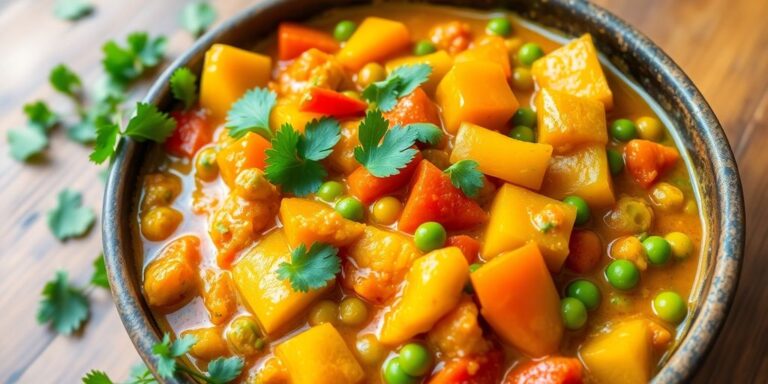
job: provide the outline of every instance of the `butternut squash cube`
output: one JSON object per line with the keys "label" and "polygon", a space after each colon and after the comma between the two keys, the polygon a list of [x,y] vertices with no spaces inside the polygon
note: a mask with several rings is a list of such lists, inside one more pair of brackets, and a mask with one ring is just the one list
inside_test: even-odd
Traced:
{"label": "butternut squash cube", "polygon": [[360,145],[358,132],[361,119],[349,120],[341,122],[341,136],[339,141],[335,146],[329,157],[324,161],[329,167],[337,172],[347,175],[351,174],[355,170],[360,167],[360,163],[354,158],[354,149]]}
{"label": "butternut squash cube", "polygon": [[427,81],[420,86],[429,94],[433,95],[439,83],[450,69],[453,64],[453,59],[444,49],[436,52],[422,56],[410,56],[394,59],[386,62],[385,67],[388,74],[397,68],[404,65],[427,64],[431,65],[432,71]]}
{"label": "butternut squash cube", "polygon": [[518,248],[530,242],[535,242],[538,246],[550,271],[555,272],[559,271],[569,252],[569,240],[576,216],[575,207],[511,184],[504,184],[498,191],[492,204],[489,223],[486,230],[482,252],[483,257],[487,260],[497,257],[501,253]]}
{"label": "butternut squash cube", "polygon": [[363,232],[366,225],[346,219],[331,207],[321,202],[298,198],[283,198],[280,205],[280,217],[288,243],[294,248],[303,243],[308,249],[314,242],[320,242],[339,247],[346,246],[359,237]]}
{"label": "butternut squash cube", "polygon": [[497,130],[503,127],[512,116],[518,108],[519,104],[508,83],[503,69],[497,63],[485,61],[469,61],[455,64],[438,85],[436,93],[436,100],[442,111],[445,129],[450,133],[455,133],[464,121]]}
{"label": "butternut squash cube", "polygon": [[475,46],[460,53],[455,58],[455,63],[459,63],[475,61],[486,61],[498,64],[504,72],[507,79],[511,74],[511,68],[509,58],[509,53],[506,45],[503,39],[497,36],[488,36]]}
{"label": "butternut squash cube", "polygon": [[213,121],[220,122],[224,120],[228,111],[233,103],[239,99],[245,92],[252,88],[266,86],[271,76],[271,57],[222,44],[215,44],[206,52],[200,88],[200,105],[210,111]]}
{"label": "butternut squash cube", "polygon": [[484,174],[494,176],[506,181],[532,189],[539,189],[550,161],[553,146],[547,144],[531,143],[513,139],[500,133],[469,123],[463,123],[457,134],[450,158],[452,163],[467,159],[476,161]]}
{"label": "butternut squash cube", "polygon": [[569,195],[576,195],[584,199],[593,208],[611,207],[615,202],[611,175],[609,169],[605,147],[601,145],[590,145],[565,155],[553,155],[540,192],[545,195],[560,200]]}
{"label": "butternut squash cube", "polygon": [[304,292],[294,291],[288,280],[282,280],[278,279],[277,269],[281,262],[291,262],[291,253],[286,236],[282,230],[276,230],[263,237],[258,245],[247,254],[233,267],[232,271],[235,284],[248,307],[256,316],[267,334],[275,335],[283,325],[295,319],[297,315],[307,308],[317,297],[327,290],[330,285],[323,288]]}
{"label": "butternut squash cube", "polygon": [[532,66],[532,74],[539,88],[549,88],[582,97],[590,98],[602,102],[607,110],[613,107],[613,95],[602,69],[591,35],[585,34],[534,62]]}
{"label": "butternut squash cube", "polygon": [[536,244],[530,243],[513,251],[503,253],[481,267],[470,275],[473,286],[479,300],[483,316],[502,340],[514,346],[531,357],[541,357],[557,351],[563,334],[563,327],[560,312],[560,300],[550,273]]}
{"label": "butternut squash cube", "polygon": [[456,246],[436,250],[415,260],[406,276],[406,281],[399,298],[386,313],[381,331],[380,341],[385,344],[394,345],[399,344],[418,334],[430,330],[437,321],[457,306],[461,297],[463,288],[467,281],[469,273],[467,260]]}
{"label": "butternut squash cube", "polygon": [[286,368],[292,384],[355,384],[363,381],[365,374],[361,367],[337,330],[330,323],[323,323],[299,334],[278,345],[275,349],[276,354]]}
{"label": "butternut squash cube", "polygon": [[579,356],[589,372],[590,376],[600,383],[631,384],[647,383],[651,377],[652,333],[647,320],[642,319],[625,320],[614,325],[607,333],[599,335],[586,341],[579,350]]}
{"label": "butternut squash cube", "polygon": [[388,58],[407,48],[410,44],[410,34],[408,28],[401,22],[375,17],[367,17],[360,25],[338,53],[337,58],[344,66],[351,70],[357,71],[369,62],[378,62]]}
{"label": "butternut squash cube", "polygon": [[563,154],[585,144],[600,144],[604,145],[608,142],[608,138],[604,105],[601,102],[545,88],[539,92],[536,101],[538,120],[538,142],[552,145],[555,154]]}
{"label": "butternut squash cube", "polygon": [[301,111],[300,108],[300,101],[296,98],[279,98],[277,103],[273,108],[270,115],[270,126],[274,129],[279,129],[284,124],[290,124],[296,131],[303,132],[306,125],[314,119],[320,119],[324,115],[316,113]]}

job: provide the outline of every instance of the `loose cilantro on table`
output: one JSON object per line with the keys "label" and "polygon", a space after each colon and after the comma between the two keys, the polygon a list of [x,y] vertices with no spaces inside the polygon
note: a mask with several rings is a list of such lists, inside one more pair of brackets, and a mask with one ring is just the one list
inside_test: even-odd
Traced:
{"label": "loose cilantro on table", "polygon": [[340,262],[337,256],[338,249],[330,245],[316,242],[311,245],[309,252],[303,244],[301,244],[291,252],[291,262],[282,262],[277,270],[279,280],[289,280],[292,288],[298,292],[306,292],[312,289],[318,289],[326,286],[329,280],[333,279],[340,270]]}
{"label": "loose cilantro on table", "polygon": [[369,102],[376,105],[380,109],[384,111],[389,111],[396,105],[397,99],[408,95],[420,85],[428,80],[432,70],[429,64],[402,65],[392,71],[386,79],[369,85],[363,92],[362,96]]}
{"label": "loose cilantro on table", "polygon": [[91,277],[90,282],[92,285],[107,289],[111,288],[110,287],[106,270],[104,256],[102,252],[93,262],[94,270]]}
{"label": "loose cilantro on table", "polygon": [[64,64],[59,64],[51,70],[49,77],[49,81],[52,87],[57,91],[71,97],[76,97],[81,90],[82,84],[79,76]]}
{"label": "loose cilantro on table", "polygon": [[59,123],[59,116],[49,108],[45,102],[39,100],[34,102],[25,104],[23,110],[27,118],[28,127],[36,128],[43,133],[49,132],[55,125]]}
{"label": "loose cilantro on table", "polygon": [[484,176],[478,169],[479,164],[473,160],[460,160],[443,171],[450,177],[451,183],[457,188],[461,189],[464,194],[470,197],[476,197],[478,192],[483,186],[483,182]]}
{"label": "loose cilantro on table", "polygon": [[226,125],[230,136],[234,138],[240,138],[244,136],[249,132],[256,133],[269,140],[272,138],[272,132],[270,128],[269,121],[271,111],[276,103],[277,95],[266,88],[255,88],[248,91],[237,101],[232,106],[227,115]]}
{"label": "loose cilantro on table", "polygon": [[297,196],[304,196],[317,191],[328,173],[320,161],[329,156],[333,148],[340,139],[340,127],[338,121],[332,118],[323,118],[319,120],[314,120],[307,124],[303,135],[297,131],[289,124],[285,124],[274,136],[271,141],[271,148],[266,151],[266,162],[265,175],[270,182],[280,185],[284,191],[291,193]]}
{"label": "loose cilantro on table", "polygon": [[26,127],[18,129],[10,129],[7,133],[7,138],[9,145],[11,156],[18,161],[26,161],[42,153],[48,144],[48,138],[44,133],[37,129]]}
{"label": "loose cilantro on table", "polygon": [[206,1],[196,1],[188,4],[183,10],[181,16],[181,25],[194,36],[198,37],[207,30],[217,17],[216,10]]}
{"label": "loose cilantro on table", "polygon": [[79,330],[89,315],[89,303],[87,298],[82,290],[71,285],[68,280],[67,273],[63,271],[58,271],[54,279],[46,283],[42,292],[43,298],[40,303],[37,315],[37,321],[41,324],[50,323],[51,327],[58,333],[67,335]]}
{"label": "loose cilantro on table", "polygon": [[164,142],[172,133],[176,126],[176,121],[165,113],[158,110],[156,106],[146,103],[138,102],[135,115],[130,119],[125,129],[121,131],[119,125],[108,122],[97,122],[96,127],[96,144],[93,151],[90,156],[92,162],[99,164],[110,158],[114,153],[118,142],[121,137],[127,137],[139,141],[145,141]]}
{"label": "loose cilantro on table", "polygon": [[69,189],[65,189],[59,193],[57,200],[57,206],[52,210],[48,212],[47,221],[49,227],[56,238],[60,240],[65,240],[69,238],[78,237],[84,235],[92,226],[95,220],[95,214],[93,210],[87,207],[82,207],[82,197],[80,193]]}
{"label": "loose cilantro on table", "polygon": [[82,379],[82,384],[114,384],[114,383],[105,372],[96,370],[90,370]]}
{"label": "loose cilantro on table", "polygon": [[185,109],[188,109],[196,103],[198,95],[197,88],[197,76],[192,71],[185,67],[180,67],[174,71],[170,79],[170,88],[174,97],[184,104]]}
{"label": "loose cilantro on table", "polygon": [[102,62],[105,71],[109,74],[111,78],[119,82],[126,83],[131,81],[142,75],[145,71],[154,67],[161,61],[165,54],[167,39],[163,36],[152,38],[145,32],[134,32],[127,36],[127,45],[122,46],[111,40],[104,44],[102,48],[104,55]]}
{"label": "loose cilantro on table", "polygon": [[60,19],[69,20],[77,20],[93,12],[93,6],[90,1],[84,0],[57,0],[54,6],[54,15]]}

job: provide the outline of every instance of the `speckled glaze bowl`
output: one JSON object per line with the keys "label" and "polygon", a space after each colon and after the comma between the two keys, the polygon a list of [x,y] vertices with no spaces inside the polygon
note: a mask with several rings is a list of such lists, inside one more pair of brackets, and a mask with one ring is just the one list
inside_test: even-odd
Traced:
{"label": "speckled glaze bowl", "polygon": [[[671,59],[646,37],[609,12],[585,1],[568,0],[510,1],[475,0],[427,1],[428,2],[482,9],[507,9],[535,22],[573,36],[590,32],[600,52],[631,80],[635,82],[657,102],[674,123],[672,129],[690,156],[693,173],[700,187],[700,203],[706,233],[700,273],[692,292],[697,303],[684,335],[653,380],[654,383],[683,383],[691,377],[712,345],[726,318],[737,284],[745,234],[744,205],[737,167],[727,139],[714,113],[692,82]],[[151,356],[151,346],[160,339],[161,332],[141,294],[141,274],[132,224],[139,189],[138,176],[149,145],[124,140],[120,146],[109,176],[104,202],[103,239],[108,271],[115,302],[123,322],[134,344],[147,365],[155,372],[156,366]],[[202,66],[204,53],[214,43],[248,46],[273,31],[279,22],[287,20],[302,20],[331,7],[370,3],[362,0],[260,0],[200,39],[159,77],[144,100],[164,108],[173,104],[167,84],[171,74],[180,65],[199,70]],[[184,380],[166,380],[174,384]]]}

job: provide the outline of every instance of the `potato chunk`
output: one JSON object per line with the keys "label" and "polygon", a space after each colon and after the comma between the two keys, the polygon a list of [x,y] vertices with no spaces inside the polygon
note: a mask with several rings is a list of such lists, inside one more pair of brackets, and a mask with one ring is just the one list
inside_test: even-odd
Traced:
{"label": "potato chunk", "polygon": [[351,70],[358,70],[370,62],[378,62],[391,56],[407,48],[410,43],[410,34],[408,29],[403,23],[377,17],[366,17],[337,55],[338,60],[346,67]]}
{"label": "potato chunk", "polygon": [[653,336],[648,320],[641,318],[619,322],[612,326],[608,332],[589,339],[582,346],[579,351],[579,355],[590,374],[597,382],[606,383],[624,384],[645,383],[650,379]]}
{"label": "potato chunk", "polygon": [[147,266],[144,275],[144,291],[148,304],[153,307],[172,309],[185,303],[198,293],[199,282],[198,265],[200,261],[199,247],[200,241],[196,236],[184,236],[173,241],[159,252],[161,253]]}
{"label": "potato chunk", "polygon": [[292,384],[355,384],[363,381],[365,374],[363,370],[339,333],[330,323],[324,323],[294,336],[276,347],[275,352],[286,368]]}
{"label": "potato chunk", "polygon": [[315,242],[326,243],[338,247],[346,246],[361,236],[366,225],[346,219],[328,205],[315,201],[298,198],[285,198],[281,201],[280,210],[280,217],[289,244],[294,247],[303,244],[308,248]]}
{"label": "potato chunk", "polygon": [[230,355],[230,353],[226,341],[222,335],[222,329],[219,327],[208,327],[204,328],[193,329],[182,332],[181,336],[192,335],[198,340],[190,349],[189,353],[193,356],[200,359],[208,361],[221,357]]}
{"label": "potato chunk", "polygon": [[484,61],[496,63],[502,68],[506,77],[509,78],[511,74],[511,68],[509,58],[509,53],[506,45],[503,39],[497,36],[488,36],[473,47],[458,54],[455,58],[455,63],[460,63],[474,61]]}
{"label": "potato chunk", "polygon": [[608,140],[604,105],[598,101],[544,88],[540,91],[536,99],[538,122],[538,142],[552,145],[556,154],[564,154],[583,145],[594,144],[600,144],[604,146]]}
{"label": "potato chunk", "polygon": [[343,68],[333,55],[328,54],[317,49],[313,48],[304,52],[277,75],[277,82],[279,91],[283,95],[302,95],[312,87],[316,87],[334,90],[338,89],[342,84],[351,82]]}
{"label": "potato chunk", "polygon": [[217,259],[219,265],[223,268],[229,268],[239,252],[252,244],[265,229],[274,222],[278,207],[276,197],[268,199],[252,201],[244,199],[232,193],[211,217],[209,233],[218,250]]}
{"label": "potato chunk", "polygon": [[470,298],[465,296],[457,307],[437,322],[427,335],[427,339],[430,344],[435,346],[439,352],[449,359],[460,357],[476,356],[483,355],[491,349],[492,344],[483,337],[483,331],[478,322],[478,308]]}
{"label": "potato chunk", "polygon": [[230,273],[226,271],[217,273],[212,270],[208,270],[204,280],[203,302],[208,312],[211,322],[216,325],[220,325],[226,322],[237,311],[237,299],[235,290]]}
{"label": "potato chunk", "polygon": [[605,147],[601,145],[591,145],[564,155],[556,155],[552,157],[540,191],[544,195],[560,200],[569,195],[576,195],[582,198],[593,208],[600,208],[612,206],[615,202],[612,180],[608,165]]}
{"label": "potato chunk", "polygon": [[360,145],[358,133],[360,121],[356,119],[341,122],[341,136],[339,141],[335,146],[329,157],[325,161],[329,167],[337,172],[348,175],[357,169],[360,165],[354,157],[354,149]]}

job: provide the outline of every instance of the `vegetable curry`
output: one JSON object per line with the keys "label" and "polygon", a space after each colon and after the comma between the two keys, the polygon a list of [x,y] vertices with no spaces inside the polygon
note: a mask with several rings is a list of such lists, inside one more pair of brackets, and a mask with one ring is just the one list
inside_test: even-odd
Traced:
{"label": "vegetable curry", "polygon": [[428,6],[381,5],[334,10],[302,24],[281,22],[276,34],[248,50],[216,44],[207,51],[197,94],[194,75],[187,71],[172,88],[182,102],[170,114],[178,124],[172,136],[150,157],[137,210],[137,230],[143,248],[143,294],[162,327],[179,337],[192,334],[196,341],[187,358],[203,372],[214,358],[240,356],[246,364],[236,381],[247,383],[639,383],[649,381],[686,327],[703,235],[694,182],[684,163],[684,155],[647,99],[601,60],[589,34],[565,40],[505,13],[483,13]]}

